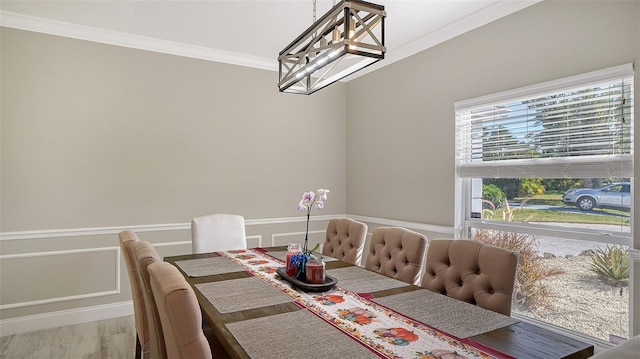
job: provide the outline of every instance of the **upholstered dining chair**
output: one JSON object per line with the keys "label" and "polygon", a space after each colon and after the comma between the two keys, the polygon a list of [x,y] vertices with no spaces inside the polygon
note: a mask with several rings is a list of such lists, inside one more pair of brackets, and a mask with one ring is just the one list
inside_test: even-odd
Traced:
{"label": "upholstered dining chair", "polygon": [[202,330],[202,318],[200,308],[193,290],[175,266],[166,262],[154,262],[147,267],[150,277],[151,288],[156,302],[163,331],[167,354],[167,359],[211,359],[212,355],[208,342]]}
{"label": "upholstered dining chair", "polygon": [[149,242],[141,240],[135,243],[134,246],[139,272],[143,286],[143,294],[147,315],[150,340],[150,351],[151,359],[166,359],[166,349],[160,320],[158,311],[151,287],[148,267],[150,264],[162,261],[156,250]]}
{"label": "upholstered dining chair", "polygon": [[336,258],[358,266],[361,264],[364,245],[368,228],[366,224],[347,218],[341,219],[333,219],[329,221],[326,232],[325,241],[322,248],[322,254]]}
{"label": "upholstered dining chair", "polygon": [[119,237],[120,245],[127,269],[133,298],[135,325],[137,335],[136,339],[135,358],[138,359],[142,358],[143,353],[148,353],[150,350],[150,339],[147,314],[143,291],[144,291],[144,286],[141,281],[134,247],[135,243],[139,242],[139,238],[135,232],[128,230],[119,232]]}
{"label": "upholstered dining chair", "polygon": [[379,227],[373,230],[367,258],[366,256],[365,268],[397,279],[412,284],[417,284],[419,283],[425,252],[427,245],[427,237],[421,234],[401,227]]}
{"label": "upholstered dining chair", "polygon": [[425,269],[421,286],[457,299],[468,302],[505,315],[510,315],[518,259],[516,254],[512,251],[471,240],[432,239],[428,247]]}
{"label": "upholstered dining chair", "polygon": [[192,246],[193,253],[203,253],[235,249],[243,249],[247,248],[244,216],[219,213],[193,218],[191,222]]}
{"label": "upholstered dining chair", "polygon": [[640,354],[640,335],[631,338],[624,342],[595,354],[591,359],[637,359]]}

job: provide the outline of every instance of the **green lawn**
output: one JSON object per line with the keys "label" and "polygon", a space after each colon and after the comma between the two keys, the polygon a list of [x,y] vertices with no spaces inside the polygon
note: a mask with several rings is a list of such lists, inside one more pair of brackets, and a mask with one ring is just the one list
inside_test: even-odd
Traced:
{"label": "green lawn", "polygon": [[[550,191],[542,195],[537,195],[532,198],[529,198],[527,201],[528,204],[562,206],[563,204],[562,200],[563,192]],[[513,202],[514,201],[520,202],[526,199],[524,198],[514,198]]]}
{"label": "green lawn", "polygon": [[[510,209],[513,213],[512,221],[517,222],[547,222],[576,223],[629,225],[629,212],[607,209],[598,208],[591,211],[577,212],[569,212],[554,210],[545,210],[521,208],[517,206],[510,206]],[[562,204],[562,192],[548,192],[542,195],[537,195],[526,200],[526,204],[537,205],[545,205],[563,207],[574,209],[575,207]],[[505,208],[499,208],[492,214],[486,210],[482,217],[488,219],[501,220],[503,217],[503,213],[508,210]],[[511,203],[516,202],[520,203],[526,198],[516,198],[510,201]],[[604,216],[599,214],[614,214],[618,216]],[[618,215],[624,215],[628,218],[622,218]]]}

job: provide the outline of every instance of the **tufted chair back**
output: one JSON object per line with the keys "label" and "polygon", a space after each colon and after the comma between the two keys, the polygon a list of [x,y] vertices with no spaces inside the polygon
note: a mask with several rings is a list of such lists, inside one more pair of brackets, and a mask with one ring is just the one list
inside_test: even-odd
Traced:
{"label": "tufted chair back", "polygon": [[138,263],[136,258],[134,246],[139,240],[137,234],[130,230],[126,230],[119,233],[119,239],[121,250],[123,255],[127,270],[131,287],[134,307],[134,315],[137,338],[136,342],[135,355],[136,359],[142,358],[143,353],[148,353],[150,349],[150,341],[147,312],[143,294],[144,289],[139,272]]}
{"label": "tufted chair back", "polygon": [[396,227],[378,227],[373,231],[368,254],[366,259],[365,268],[397,279],[408,283],[415,284],[419,283],[421,270],[427,244],[427,238],[423,235],[404,228]]}
{"label": "tufted chair back", "polygon": [[322,250],[322,254],[336,258],[355,265],[361,265],[363,251],[368,225],[348,218],[343,219],[333,219],[329,221],[326,232],[326,238]]}
{"label": "tufted chair back", "polygon": [[151,359],[166,359],[166,351],[162,328],[157,307],[155,301],[151,287],[148,266],[153,263],[162,261],[154,247],[148,241],[138,241],[134,246],[139,268],[139,272],[143,286],[143,293],[147,314],[150,337],[150,343]]}
{"label": "tufted chair back", "polygon": [[457,299],[468,302],[505,315],[510,315],[513,291],[518,258],[514,252],[501,248],[470,240],[434,239],[430,243],[427,255],[426,266],[421,286]]}
{"label": "tufted chair back", "polygon": [[166,262],[154,262],[147,267],[150,275],[150,281],[162,326],[166,347],[168,359],[211,359],[212,355],[208,342],[202,330],[202,320],[200,308],[193,290],[176,267]]}

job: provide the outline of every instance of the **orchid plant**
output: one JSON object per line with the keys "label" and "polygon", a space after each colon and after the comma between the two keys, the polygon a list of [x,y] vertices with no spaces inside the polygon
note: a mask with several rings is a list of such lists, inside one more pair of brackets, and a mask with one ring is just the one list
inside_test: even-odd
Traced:
{"label": "orchid plant", "polygon": [[312,209],[315,206],[319,210],[323,209],[327,198],[327,194],[331,191],[324,189],[318,189],[317,194],[312,191],[303,193],[302,198],[298,205],[298,210],[302,211],[306,211],[307,216],[305,236],[305,240],[303,248],[303,253],[308,253],[308,235],[310,216]]}
{"label": "orchid plant", "polygon": [[326,189],[318,189],[316,194],[312,191],[308,192],[304,192],[301,200],[298,204],[298,210],[306,212],[307,218],[304,244],[302,253],[295,255],[291,258],[291,264],[298,268],[298,276],[304,275],[304,268],[307,260],[311,252],[315,251],[320,245],[316,245],[311,251],[308,248],[308,238],[309,224],[311,212],[314,207],[320,210],[324,208],[325,202],[327,199],[327,195],[330,191]]}

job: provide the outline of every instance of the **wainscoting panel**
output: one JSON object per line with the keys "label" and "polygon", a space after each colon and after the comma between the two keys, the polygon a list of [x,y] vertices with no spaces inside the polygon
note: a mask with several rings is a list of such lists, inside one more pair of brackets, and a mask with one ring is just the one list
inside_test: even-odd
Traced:
{"label": "wainscoting panel", "polygon": [[0,256],[0,269],[3,274],[0,285],[0,310],[94,297],[107,296],[120,293],[121,278],[120,247],[110,247],[48,252],[42,252],[13,255]]}
{"label": "wainscoting panel", "polygon": [[[118,232],[127,229],[135,231],[141,239],[152,243],[161,257],[191,253],[190,225],[186,223],[58,230],[46,230],[0,233],[0,327],[0,336],[104,319],[111,314],[116,317],[133,313],[130,284],[126,268],[119,245]],[[247,247],[285,246],[291,242],[303,243],[306,217],[246,219]],[[452,228],[366,217],[348,216],[369,224],[369,235],[376,226],[387,225],[403,226],[431,236],[450,236]],[[326,225],[331,218],[345,218],[345,215],[311,216],[309,227],[309,248],[324,242]]]}

